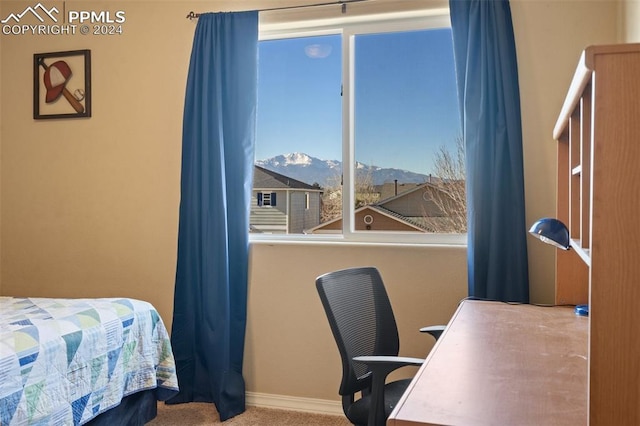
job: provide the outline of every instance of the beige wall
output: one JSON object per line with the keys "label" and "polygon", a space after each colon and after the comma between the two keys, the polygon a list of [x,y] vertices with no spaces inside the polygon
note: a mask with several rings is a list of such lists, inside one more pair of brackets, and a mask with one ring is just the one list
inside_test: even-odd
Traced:
{"label": "beige wall", "polygon": [[[194,24],[184,18],[189,8],[176,3],[168,3],[160,7],[148,7],[148,3],[91,2],[91,10],[126,10],[125,34],[114,36],[73,35],[65,36],[2,35],[2,192],[2,290],[5,295],[67,296],[88,297],[124,295],[151,300],[170,324],[171,316],[179,190],[181,122],[186,73]],[[76,50],[92,49],[92,118],[56,120],[32,120],[32,62],[34,53]],[[0,5],[2,16],[25,9],[25,2],[3,1]],[[67,1],[66,10],[85,9],[88,3]]]}
{"label": "beige wall", "polygon": [[[552,137],[552,130],[577,64],[582,48],[592,44],[616,43],[617,3],[608,0],[598,1],[564,1],[552,0],[548,1],[512,0],[511,5],[517,48],[521,99],[525,178],[526,211],[527,224],[531,224],[541,217],[555,216],[556,146]],[[555,271],[554,267],[555,249],[530,237],[528,241],[531,299],[535,302],[552,302],[554,298]]]}
{"label": "beige wall", "polygon": [[[0,294],[61,297],[129,296],[148,300],[157,307],[169,327],[171,323],[179,195],[182,111],[186,74],[195,23],[184,18],[189,10],[202,11],[224,9],[223,2],[136,1],[66,2],[66,10],[87,8],[126,11],[125,33],[120,36],[0,36]],[[338,356],[313,286],[315,275],[340,267],[367,264],[379,266],[387,283],[400,327],[403,353],[419,357],[430,348],[429,338],[414,332],[419,326],[447,321],[466,289],[466,261],[464,248],[353,245],[349,246],[256,244],[252,246],[245,374],[249,391],[325,399],[337,399]],[[527,218],[529,224],[539,217],[555,214],[555,150],[550,133],[581,49],[589,44],[614,42],[619,31],[617,1],[543,1],[513,0],[512,7],[518,52],[523,116]],[[84,120],[32,120],[32,58],[34,53],[87,48],[92,50],[93,117]],[[529,243],[532,299],[540,303],[554,300],[553,248],[533,242]],[[249,9],[259,5],[302,4],[306,1],[226,1]],[[1,1],[0,16],[23,9],[26,1]],[[628,38],[637,37],[638,32],[627,22]],[[637,5],[627,4],[637,19]]]}
{"label": "beige wall", "polygon": [[631,42],[636,43],[640,42],[640,0],[622,0],[621,14],[622,40],[626,42]]}
{"label": "beige wall", "polygon": [[387,287],[399,327],[402,353],[407,356],[423,357],[433,344],[431,337],[419,334],[418,329],[426,325],[446,323],[455,309],[458,301],[466,295],[466,250],[459,248],[436,249],[394,246],[385,247],[357,246],[304,245],[288,244],[281,245],[253,244],[251,257],[252,261],[246,355],[246,378],[249,389],[264,393],[336,400],[340,376],[340,363],[338,353],[314,285],[315,278],[325,272],[346,267],[374,265],[379,268]]}

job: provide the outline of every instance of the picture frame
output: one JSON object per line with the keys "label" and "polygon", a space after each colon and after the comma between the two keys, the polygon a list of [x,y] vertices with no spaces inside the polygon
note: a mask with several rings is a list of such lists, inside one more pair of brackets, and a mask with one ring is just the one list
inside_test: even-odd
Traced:
{"label": "picture frame", "polygon": [[43,53],[35,53],[33,59],[33,82],[34,86],[33,99],[33,119],[51,119],[91,117],[91,57],[90,50],[74,50],[70,51]]}

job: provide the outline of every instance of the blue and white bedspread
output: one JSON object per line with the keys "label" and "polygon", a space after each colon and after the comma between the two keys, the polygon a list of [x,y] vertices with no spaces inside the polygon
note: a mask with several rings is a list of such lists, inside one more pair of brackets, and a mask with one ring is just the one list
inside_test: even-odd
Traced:
{"label": "blue and white bedspread", "polygon": [[178,386],[173,355],[167,331],[156,309],[149,303],[132,299],[57,299],[0,297],[0,426],[37,425],[77,425],[85,423],[99,414],[118,405],[123,397],[144,390],[157,388],[157,399],[166,400],[177,392]]}

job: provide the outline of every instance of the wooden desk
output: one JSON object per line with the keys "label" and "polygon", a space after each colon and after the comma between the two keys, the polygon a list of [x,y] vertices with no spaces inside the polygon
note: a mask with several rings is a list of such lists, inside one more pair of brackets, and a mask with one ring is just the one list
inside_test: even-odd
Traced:
{"label": "wooden desk", "polygon": [[588,318],[576,316],[571,307],[543,307],[528,305],[514,305],[497,302],[463,301],[461,305],[387,421],[388,426],[425,425],[536,425],[587,425],[587,348]]}

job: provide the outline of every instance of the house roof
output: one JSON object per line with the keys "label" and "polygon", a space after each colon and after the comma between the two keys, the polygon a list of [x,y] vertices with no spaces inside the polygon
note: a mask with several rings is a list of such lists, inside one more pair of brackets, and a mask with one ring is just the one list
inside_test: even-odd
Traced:
{"label": "house roof", "polygon": [[376,204],[379,206],[383,206],[387,203],[394,200],[405,197],[412,193],[423,189],[429,187],[439,191],[442,190],[437,186],[428,182],[416,185],[413,187],[405,190],[395,195],[382,199]]}
{"label": "house roof", "polygon": [[403,222],[422,231],[427,230],[426,226],[422,223],[420,223],[424,221],[414,220],[418,218],[404,216],[383,207],[384,206],[379,204],[377,205],[370,205],[364,207],[369,207],[374,210],[376,210],[388,216],[392,217],[400,222]]}
{"label": "house roof", "polygon": [[380,199],[382,200],[396,196],[422,185],[424,183],[410,183],[388,182],[382,183],[384,184],[374,186],[376,192],[380,193]]}
{"label": "house roof", "polygon": [[[427,228],[421,224],[417,221],[411,219],[384,208],[379,205],[372,204],[363,206],[355,210],[354,214],[357,214],[363,211],[368,210],[374,211],[392,218],[397,221],[405,224],[410,227],[414,228],[418,231],[427,231]],[[328,227],[328,225],[342,220],[342,215],[329,221],[325,222],[307,230],[308,233],[312,233],[317,230]]]}
{"label": "house roof", "polygon": [[253,189],[297,189],[321,191],[320,187],[313,186],[300,181],[278,173],[258,166],[254,166]]}

